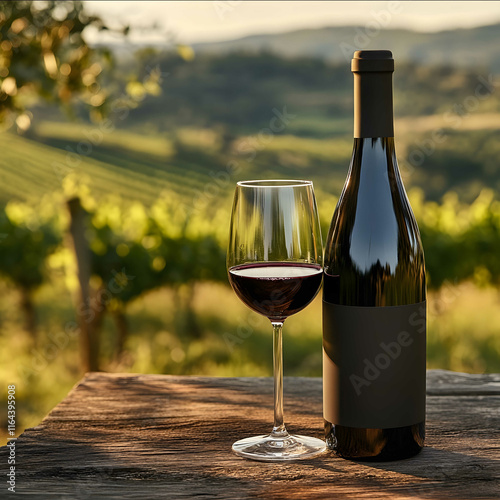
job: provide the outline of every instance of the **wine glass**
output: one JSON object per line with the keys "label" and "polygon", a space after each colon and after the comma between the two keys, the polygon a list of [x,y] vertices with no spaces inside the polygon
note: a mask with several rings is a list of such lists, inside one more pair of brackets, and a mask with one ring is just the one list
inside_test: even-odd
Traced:
{"label": "wine glass", "polygon": [[317,438],[288,434],[283,418],[282,326],[287,317],[300,311],[314,299],[321,285],[323,252],[320,226],[312,182],[292,180],[257,180],[237,182],[232,212],[227,260],[228,276],[232,287],[238,296],[248,307],[271,320],[273,330],[274,406],[274,425],[271,434],[246,438],[235,442],[232,447],[235,453],[246,458],[263,461],[284,461],[310,458],[325,451],[325,442]]}

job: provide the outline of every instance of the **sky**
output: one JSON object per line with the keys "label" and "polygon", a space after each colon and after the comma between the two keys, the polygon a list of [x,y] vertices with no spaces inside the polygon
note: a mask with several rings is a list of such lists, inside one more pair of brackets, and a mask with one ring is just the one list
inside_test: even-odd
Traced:
{"label": "sky", "polygon": [[[188,44],[207,41],[229,40],[252,34],[283,32],[303,28],[315,28],[340,25],[365,25],[375,21],[388,28],[407,28],[419,31],[437,31],[448,29],[472,27],[500,22],[500,1],[437,2],[401,1],[318,2],[314,1],[252,1],[220,0],[193,2],[188,1],[106,1],[85,1],[89,11],[100,14],[106,22],[149,28],[155,21],[160,27],[155,33],[150,29],[139,30],[131,36],[131,41],[154,42],[164,40],[163,32],[170,34],[176,42]],[[88,33],[86,38],[91,41],[105,40],[102,34]]]}

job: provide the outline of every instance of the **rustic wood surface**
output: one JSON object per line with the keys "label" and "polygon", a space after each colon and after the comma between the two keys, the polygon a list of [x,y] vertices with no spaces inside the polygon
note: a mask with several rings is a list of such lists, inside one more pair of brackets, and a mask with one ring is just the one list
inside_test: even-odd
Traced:
{"label": "rustic wood surface", "polygon": [[[427,433],[426,447],[418,456],[403,461],[374,464],[346,461],[329,453],[313,460],[284,464],[273,464],[247,461],[232,454],[231,445],[236,439],[269,431],[272,415],[272,380],[268,378],[218,378],[92,373],[88,374],[54,410],[36,427],[25,431],[17,440],[17,495],[45,499],[101,499],[267,498],[286,499],[381,499],[392,498],[455,499],[500,498],[500,375],[468,375],[436,370],[428,372]],[[321,379],[303,378],[285,378],[285,417],[290,431],[322,437]],[[2,470],[7,461],[6,450],[3,446],[1,453]],[[4,499],[5,478],[0,496]]]}

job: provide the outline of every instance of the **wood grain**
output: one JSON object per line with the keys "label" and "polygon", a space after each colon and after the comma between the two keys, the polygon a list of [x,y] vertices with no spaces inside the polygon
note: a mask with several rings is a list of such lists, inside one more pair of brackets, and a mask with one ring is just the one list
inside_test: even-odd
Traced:
{"label": "wood grain", "polygon": [[[246,461],[232,454],[231,445],[236,439],[269,431],[272,418],[272,380],[268,378],[218,378],[89,373],[54,410],[36,427],[25,431],[17,441],[17,494],[43,499],[157,499],[217,498],[224,499],[254,498],[271,499],[390,499],[407,498],[440,499],[500,498],[500,375],[467,375],[438,370],[428,372],[427,427],[426,447],[418,456],[404,461],[374,464],[350,462],[336,457],[330,453],[314,460],[285,464],[274,464]],[[321,379],[305,378],[285,378],[285,417],[290,431],[322,437]],[[0,453],[2,472],[7,461],[6,450],[4,446]]]}

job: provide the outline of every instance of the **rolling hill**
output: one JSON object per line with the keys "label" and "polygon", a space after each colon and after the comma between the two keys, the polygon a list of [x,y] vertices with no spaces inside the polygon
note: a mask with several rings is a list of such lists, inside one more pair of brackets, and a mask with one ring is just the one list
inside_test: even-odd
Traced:
{"label": "rolling hill", "polygon": [[497,74],[500,73],[500,23],[468,29],[459,29],[430,33],[426,33],[400,29],[382,29],[378,32],[373,28],[362,26],[349,26],[327,27],[319,29],[305,29],[276,34],[254,35],[228,41],[194,44],[193,48],[197,54],[223,54],[239,51],[254,53],[264,51],[268,51],[284,57],[312,57],[324,59],[331,62],[344,62],[349,59],[354,49],[391,49],[397,61],[401,61],[463,67],[482,66]]}

